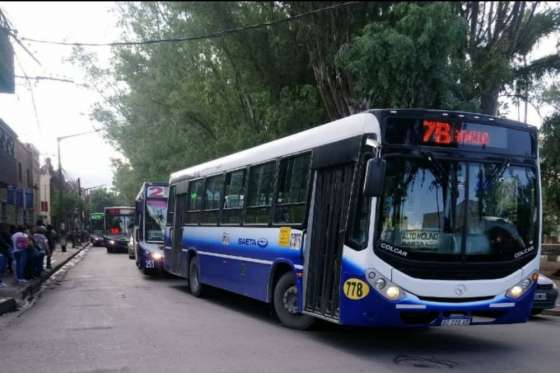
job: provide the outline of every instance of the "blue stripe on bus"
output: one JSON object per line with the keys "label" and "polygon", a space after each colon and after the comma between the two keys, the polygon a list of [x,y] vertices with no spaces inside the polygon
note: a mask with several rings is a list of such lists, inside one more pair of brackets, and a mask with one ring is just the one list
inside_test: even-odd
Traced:
{"label": "blue stripe on bus", "polygon": [[[187,255],[189,250],[197,251],[200,270],[200,282],[264,301],[269,301],[268,286],[272,268],[274,264],[280,262],[287,263],[298,271],[303,269],[301,249],[282,247],[267,240],[264,248],[253,242],[257,241],[252,239],[253,245],[238,244],[239,239],[232,237],[232,242],[225,244],[216,236],[222,237],[223,229],[208,227],[195,227],[191,229],[184,227],[181,249],[178,254],[180,263],[179,268],[186,268]],[[275,234],[276,228],[271,228],[267,235]],[[166,259],[166,269],[170,270],[170,261]],[[177,269],[174,273],[185,277],[186,273],[179,273]],[[167,250],[166,256],[172,254]]]}

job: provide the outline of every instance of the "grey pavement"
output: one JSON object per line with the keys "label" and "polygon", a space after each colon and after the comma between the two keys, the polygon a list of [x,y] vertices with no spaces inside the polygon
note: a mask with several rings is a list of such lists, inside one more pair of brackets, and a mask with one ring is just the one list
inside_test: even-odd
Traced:
{"label": "grey pavement", "polygon": [[270,315],[268,307],[262,303],[220,291],[214,291],[205,299],[194,298],[185,290],[183,280],[167,277],[153,279],[140,273],[126,255],[108,254],[101,248],[90,248],[83,260],[47,288],[35,305],[20,315],[2,323],[0,318],[0,373],[47,372],[272,372],[363,372],[428,371],[438,368],[473,372],[557,372],[559,368],[560,334],[560,318],[545,316],[535,318],[528,324],[408,330],[376,330],[345,328],[323,323],[313,331],[301,332],[284,328]]}

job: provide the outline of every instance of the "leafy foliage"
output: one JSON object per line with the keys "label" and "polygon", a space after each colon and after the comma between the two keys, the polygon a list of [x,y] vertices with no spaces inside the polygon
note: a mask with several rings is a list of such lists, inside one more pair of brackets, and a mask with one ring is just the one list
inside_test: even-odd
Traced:
{"label": "leafy foliage", "polygon": [[89,195],[88,206],[90,212],[104,212],[105,207],[115,206],[121,204],[121,202],[116,194],[111,192],[104,188],[99,188],[91,191]]}
{"label": "leafy foliage", "polygon": [[540,153],[541,159],[541,171],[543,195],[543,201],[545,224],[545,233],[550,233],[551,230],[560,224],[559,216],[560,206],[560,113],[557,112],[545,120],[541,129],[542,141]]}
{"label": "leafy foliage", "polygon": [[366,107],[410,107],[465,108],[466,104],[459,99],[456,82],[461,78],[456,66],[461,63],[464,43],[465,26],[462,18],[453,12],[451,5],[435,3],[424,5],[405,3],[395,6],[384,20],[368,24],[363,33],[341,49],[338,56],[338,64],[353,74],[355,82],[355,95],[366,100]]}
{"label": "leafy foliage", "polygon": [[[132,200],[143,181],[166,180],[171,172],[283,136],[372,107],[417,106],[497,113],[499,95],[507,90],[518,92],[546,76],[555,75],[559,67],[557,53],[526,63],[525,58],[540,40],[559,29],[558,9],[536,2],[430,2],[420,3],[360,2],[269,26],[183,43],[145,44],[114,49],[111,68],[103,70],[93,54],[77,49],[73,60],[87,69],[90,80],[103,98],[91,115],[104,126],[108,139],[126,156],[127,162],[114,161],[114,187],[127,202]],[[139,40],[173,38],[188,35],[211,35],[226,30],[276,21],[335,4],[331,2],[286,2],[160,2],[118,3],[123,40]]]}

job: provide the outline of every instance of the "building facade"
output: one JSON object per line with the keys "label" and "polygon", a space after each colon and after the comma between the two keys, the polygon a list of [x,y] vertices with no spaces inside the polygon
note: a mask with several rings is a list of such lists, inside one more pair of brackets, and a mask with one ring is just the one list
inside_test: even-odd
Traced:
{"label": "building facade", "polygon": [[40,205],[39,195],[39,152],[33,145],[22,143],[18,140],[17,134],[0,118],[0,222],[15,225],[30,224],[34,224],[37,219]]}
{"label": "building facade", "polygon": [[0,207],[0,223],[4,223],[15,224],[15,191],[17,188],[17,166],[15,150],[17,139],[17,135],[4,121],[0,119]]}
{"label": "building facade", "polygon": [[51,162],[51,158],[46,158],[45,163],[40,169],[40,180],[39,185],[40,205],[39,216],[45,224],[52,224],[52,209],[51,188],[52,180],[54,176],[54,169]]}

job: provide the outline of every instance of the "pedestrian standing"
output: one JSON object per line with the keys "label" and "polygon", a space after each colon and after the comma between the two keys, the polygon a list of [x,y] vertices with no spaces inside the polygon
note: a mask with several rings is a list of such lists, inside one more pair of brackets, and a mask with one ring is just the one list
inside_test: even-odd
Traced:
{"label": "pedestrian standing", "polygon": [[11,236],[12,242],[12,253],[14,257],[15,261],[15,269],[16,279],[18,283],[26,283],[28,282],[24,277],[29,255],[29,248],[30,244],[28,235],[24,232],[25,228],[23,226],[19,226],[15,229],[15,233]]}
{"label": "pedestrian standing", "polygon": [[47,225],[46,227],[46,231],[45,235],[47,239],[48,245],[48,250],[46,266],[47,269],[51,269],[51,258],[53,253],[55,249],[56,241],[56,233],[51,225]]}
{"label": "pedestrian standing", "polygon": [[45,234],[47,228],[41,225],[35,228],[35,232],[33,235],[33,239],[35,251],[34,256],[34,268],[33,272],[34,276],[39,276],[43,270],[43,264],[45,256],[50,257],[48,244],[48,240]]}

